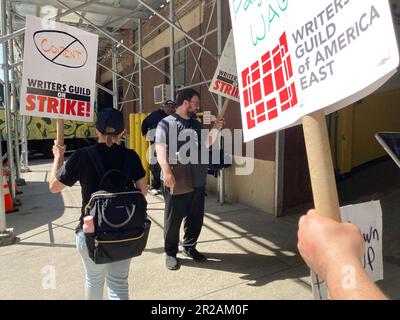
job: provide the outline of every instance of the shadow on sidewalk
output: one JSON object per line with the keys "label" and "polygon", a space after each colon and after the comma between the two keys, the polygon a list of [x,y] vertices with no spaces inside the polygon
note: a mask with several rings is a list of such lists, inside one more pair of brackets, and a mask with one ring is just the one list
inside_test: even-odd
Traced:
{"label": "shadow on sidewalk", "polygon": [[[26,186],[21,187],[23,194],[18,196],[22,205],[18,207],[18,211],[6,215],[7,228],[14,228],[15,233],[20,239],[19,245],[30,245],[26,240],[33,238],[44,233],[48,233],[50,242],[41,244],[45,246],[55,245],[54,236],[54,229],[61,228],[65,228],[73,231],[79,217],[78,213],[76,219],[62,224],[53,222],[64,215],[65,207],[63,198],[61,194],[51,194],[47,182],[29,181]],[[40,245],[40,243],[32,243],[32,245]]]}
{"label": "shadow on sidewalk", "polygon": [[[182,265],[182,269],[187,267],[194,268],[207,269],[242,274],[244,275],[239,278],[250,282],[245,285],[257,287],[263,286],[273,281],[289,279],[297,279],[309,275],[309,271],[305,265],[299,264],[292,266],[288,265],[282,268],[282,265],[277,265],[277,257],[273,256],[251,253],[210,253],[204,252],[207,257],[208,261],[204,263],[197,263],[189,258],[180,258]],[[287,257],[293,261],[293,263],[297,262],[296,257]],[[304,285],[311,289],[309,285],[304,282]]]}

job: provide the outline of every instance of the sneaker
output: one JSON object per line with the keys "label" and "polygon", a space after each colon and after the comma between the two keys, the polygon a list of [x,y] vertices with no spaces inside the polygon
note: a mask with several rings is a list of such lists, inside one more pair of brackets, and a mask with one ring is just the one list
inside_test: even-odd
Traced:
{"label": "sneaker", "polygon": [[178,270],[180,268],[180,264],[178,259],[174,256],[168,256],[167,254],[166,259],[166,265],[167,269],[172,270]]}
{"label": "sneaker", "polygon": [[159,191],[156,189],[151,189],[150,191],[151,195],[155,196],[159,194]]}
{"label": "sneaker", "polygon": [[192,258],[195,262],[206,262],[207,260],[208,259],[195,248],[191,248],[187,249],[184,248],[183,250],[183,254],[188,257]]}

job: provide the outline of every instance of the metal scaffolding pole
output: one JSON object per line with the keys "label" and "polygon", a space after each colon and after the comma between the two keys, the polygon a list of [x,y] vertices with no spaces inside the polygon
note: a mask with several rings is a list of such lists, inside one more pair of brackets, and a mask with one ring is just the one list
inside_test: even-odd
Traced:
{"label": "metal scaffolding pole", "polygon": [[174,1],[169,1],[169,15],[170,21],[173,23],[170,23],[170,48],[169,52],[170,58],[169,65],[170,63],[170,73],[171,77],[170,79],[171,95],[171,99],[175,101],[175,59],[174,61],[175,52],[174,48],[175,42],[174,32],[175,32],[173,25],[174,25],[173,20],[174,22]]}
{"label": "metal scaffolding pole", "polygon": [[132,82],[132,81],[125,77],[121,75],[115,70],[111,69],[104,65],[99,62],[97,62],[98,65],[103,68],[109,71],[113,74],[114,74],[121,79],[122,79],[126,81],[132,85],[136,87],[138,87],[138,85]]}
{"label": "metal scaffolding pole", "polygon": [[[197,58],[196,57],[191,47],[187,45],[188,48],[193,58],[196,65],[203,80],[203,81],[207,81],[206,77],[205,76],[199,63],[199,59]],[[214,96],[210,91],[209,93],[216,106],[218,107],[217,101],[215,100]],[[178,17],[176,15],[176,19],[177,23],[178,24],[182,27]],[[185,41],[188,42],[188,41],[185,37]]]}
{"label": "metal scaffolding pole", "polygon": [[[0,222],[0,246],[13,244],[16,239],[13,229],[7,229],[6,225],[5,206],[5,201],[3,191],[3,168],[2,161],[0,161]],[[6,111],[10,111],[9,86],[8,69],[7,45],[4,43],[2,43],[3,48],[3,63],[7,66],[4,70],[4,106]],[[7,32],[6,23],[6,0],[0,0],[0,35],[4,36]],[[5,119],[8,123],[8,129],[10,124],[10,118],[8,117]],[[0,155],[2,155],[1,140],[1,134],[0,137]],[[10,141],[7,141],[8,146]],[[7,130],[9,134],[11,131]]]}
{"label": "metal scaffolding pole", "polygon": [[181,91],[185,89],[190,88],[201,86],[207,84],[209,84],[213,81],[211,80],[207,80],[205,81],[204,81],[196,83],[186,86],[181,87],[176,90],[177,91]]}
{"label": "metal scaffolding pole", "polygon": [[104,91],[113,96],[114,96],[114,92],[111,90],[105,87],[100,84],[96,83],[96,87]]}
{"label": "metal scaffolding pole", "polygon": [[[3,176],[1,173],[0,177],[0,184],[1,182],[0,191],[0,235],[5,233],[6,231],[6,226],[5,211],[5,207],[3,189]],[[2,154],[1,141],[1,134],[0,137],[0,155]],[[3,168],[2,165],[2,161],[0,161],[0,169],[2,173]]]}
{"label": "metal scaffolding pole", "polygon": [[[16,83],[15,68],[11,68],[10,72],[11,78],[11,93],[12,97],[11,102],[11,107],[14,115],[13,119],[14,129],[14,148],[16,164],[16,183],[20,185],[26,184],[24,179],[21,178],[20,171],[21,167],[20,158],[20,148],[18,127],[19,119],[18,120],[17,101],[17,89]],[[9,62],[11,66],[14,65],[14,40],[10,38],[9,43]],[[7,10],[8,14],[7,15],[8,19],[9,33],[13,32],[13,24],[11,9],[10,5]]]}
{"label": "metal scaffolding pole", "polygon": [[[118,85],[117,74],[113,72],[112,75],[113,93],[114,91],[113,100],[113,108],[117,109],[118,107]],[[114,42],[112,49],[112,68],[113,70],[117,70],[117,54],[118,50],[116,45]]]}
{"label": "metal scaffolding pole", "polygon": [[[142,40],[142,43],[149,37],[160,30],[166,23],[165,21],[162,21],[160,24],[153,28],[154,29],[145,35],[144,36]],[[180,5],[180,10],[184,11],[190,4],[191,6],[191,1],[187,1],[186,3],[181,6]],[[103,56],[98,57],[98,60],[101,60],[102,63],[106,57],[107,59],[110,55],[109,51],[108,53],[103,55]],[[137,43],[134,43],[133,45],[129,47],[131,49],[137,46]],[[121,54],[123,54],[128,50],[123,50],[122,49]],[[106,25],[101,26],[104,27],[108,25]],[[110,24],[112,22],[111,20]],[[192,44],[192,43],[193,42],[189,43]],[[156,61],[155,64],[157,63]]]}
{"label": "metal scaffolding pole", "polygon": [[[216,0],[217,2],[217,52],[219,60],[222,54],[222,19],[222,5],[221,0]],[[225,201],[225,180],[224,169],[222,169],[219,176],[218,183],[218,189],[219,191],[218,196],[218,200],[222,205]],[[222,98],[219,94],[218,97],[218,110],[221,111],[222,107]],[[220,145],[222,149],[223,147],[223,137],[220,137]]]}
{"label": "metal scaffolding pole", "polygon": [[75,10],[67,5],[63,2],[59,0],[57,0],[58,3],[71,10],[83,20],[87,22],[87,23],[105,36],[109,39],[118,44],[132,54],[140,59],[141,59],[164,75],[169,78],[170,76],[162,70],[156,66],[148,60],[134,51],[129,48],[121,42],[116,39],[111,35],[97,26],[81,14],[80,14]]}
{"label": "metal scaffolding pole", "polygon": [[[217,60],[217,57],[210,51],[205,47],[198,41],[196,40],[181,28],[174,24],[173,19],[173,14],[171,17],[171,10],[170,13],[170,18],[168,19],[163,16],[156,10],[150,6],[145,2],[142,0],[137,0],[137,1],[161,19],[168,23],[172,28],[176,29],[184,34],[186,38],[190,39],[192,41],[210,55],[213,59]],[[169,0],[170,9],[172,5],[172,9],[173,7],[173,1]]]}
{"label": "metal scaffolding pole", "polygon": [[[143,108],[143,66],[142,61],[140,58],[138,62],[139,74],[139,101],[139,112],[142,113],[144,109]],[[142,28],[142,21],[143,20],[139,19],[138,32],[138,51],[139,55],[142,55],[142,43],[143,39]]]}
{"label": "metal scaffolding pole", "polygon": [[[217,32],[217,29],[214,29],[209,32],[205,34],[198,38],[197,39],[197,40],[201,40]],[[179,53],[181,51],[191,46],[190,45],[194,43],[189,41],[186,44],[178,49],[175,50],[175,53]],[[153,63],[157,64],[158,63],[167,59],[169,59],[170,55],[168,54],[161,58],[154,61]],[[131,73],[126,75],[127,76],[131,76],[136,74],[140,71],[135,71]],[[145,70],[146,70],[150,68],[152,66],[146,66],[142,69]],[[142,38],[145,39],[145,38],[146,37]],[[123,50],[122,53],[124,52]]]}
{"label": "metal scaffolding pole", "polygon": [[274,214],[277,218],[283,215],[283,190],[284,168],[285,142],[285,130],[280,130],[282,131],[276,132],[275,145],[275,186],[274,209]]}
{"label": "metal scaffolding pole", "polygon": [[[31,172],[31,171],[28,165],[28,146],[27,125],[27,118],[25,115],[21,115],[21,126],[20,130],[21,134],[21,156],[20,169],[21,173]],[[17,96],[20,97],[20,82],[17,89]]]}
{"label": "metal scaffolding pole", "polygon": [[[121,112],[123,108],[125,103],[128,103],[134,101],[139,101],[139,99],[137,99],[138,95],[134,89],[134,85],[133,87],[129,82],[127,90],[125,90],[123,99],[122,100],[119,104],[120,105],[119,109]],[[126,99],[131,88],[132,88],[133,93],[136,98],[135,99],[127,100]],[[130,76],[130,81],[134,80],[133,79],[133,72]],[[138,63],[135,63],[134,66],[134,71],[137,67]]]}
{"label": "metal scaffolding pole", "polygon": [[21,117],[21,142],[22,140],[21,149],[21,171],[22,173],[32,171],[29,169],[28,162],[28,146],[27,127],[26,116],[24,115],[22,116]]}
{"label": "metal scaffolding pole", "polygon": [[3,35],[0,38],[0,43],[2,43],[6,41],[14,38],[25,33],[25,28],[22,28],[22,29],[15,31],[15,32]]}
{"label": "metal scaffolding pole", "polygon": [[[10,83],[9,78],[8,55],[8,44],[3,45],[3,53],[4,75],[4,103],[6,123],[7,139],[7,157],[9,161],[11,170],[10,177],[10,182],[9,186],[11,195],[14,200],[15,198],[15,171],[14,156],[12,134],[11,118]],[[6,0],[0,0],[1,16],[1,34],[7,34],[6,17]]]}
{"label": "metal scaffolding pole", "polygon": [[[139,99],[131,99],[129,100],[125,100],[118,103],[121,105],[121,106],[126,103],[133,102],[139,102]],[[120,112],[122,109],[122,107],[120,107]]]}

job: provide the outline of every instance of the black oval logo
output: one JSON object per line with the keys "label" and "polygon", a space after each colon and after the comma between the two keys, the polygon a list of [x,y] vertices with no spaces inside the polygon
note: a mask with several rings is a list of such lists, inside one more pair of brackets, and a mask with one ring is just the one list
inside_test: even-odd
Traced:
{"label": "black oval logo", "polygon": [[36,48],[45,59],[57,65],[70,68],[82,68],[86,63],[88,58],[88,54],[86,49],[82,42],[72,35],[62,31],[50,30],[44,30],[42,31],[38,31],[34,33],[33,38]]}

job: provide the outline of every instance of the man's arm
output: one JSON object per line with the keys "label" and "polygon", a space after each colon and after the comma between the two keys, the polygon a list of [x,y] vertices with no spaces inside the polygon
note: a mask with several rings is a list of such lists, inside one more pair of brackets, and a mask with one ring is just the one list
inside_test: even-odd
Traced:
{"label": "man's arm", "polygon": [[[332,298],[336,300],[386,300],[387,298],[369,277],[359,260],[357,260],[350,264],[336,264],[330,267],[330,271],[327,275],[327,287]],[[354,287],[350,287],[353,282]],[[350,277],[354,277],[351,280]]]}
{"label": "man's arm", "polygon": [[54,160],[53,165],[50,176],[49,183],[49,188],[52,193],[57,193],[62,191],[66,186],[62,183],[56,178],[56,175],[58,171],[62,166],[64,161],[64,155],[66,148],[66,146],[61,146],[55,141],[53,148]]}
{"label": "man's arm", "polygon": [[224,124],[224,118],[222,117],[217,117],[216,121],[213,127],[208,135],[206,142],[206,148],[209,149],[216,141],[218,137],[219,133],[222,128]]}
{"label": "man's arm", "polygon": [[156,148],[157,160],[160,166],[163,173],[165,186],[169,187],[170,188],[174,188],[174,187],[176,183],[175,179],[168,161],[167,152],[167,148],[166,144],[156,143]]}
{"label": "man's arm", "polygon": [[341,300],[346,299],[356,300],[373,299],[387,299],[377,286],[372,282],[363,268],[361,262],[364,252],[364,241],[359,229],[355,225],[347,223],[340,223],[320,216],[312,209],[307,215],[302,217],[299,222],[298,241],[298,248],[302,257],[310,268],[326,281],[329,292],[332,298]]}
{"label": "man's arm", "polygon": [[146,177],[142,177],[144,178],[137,180],[139,181],[135,181],[135,184],[138,189],[140,189],[141,193],[145,196],[147,195],[148,191],[148,187],[146,179]]}

